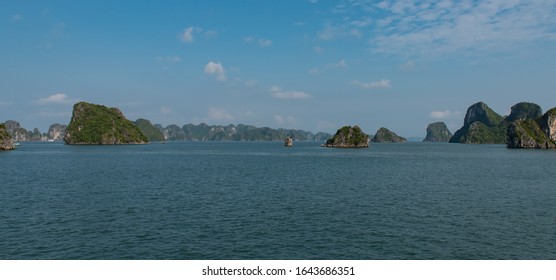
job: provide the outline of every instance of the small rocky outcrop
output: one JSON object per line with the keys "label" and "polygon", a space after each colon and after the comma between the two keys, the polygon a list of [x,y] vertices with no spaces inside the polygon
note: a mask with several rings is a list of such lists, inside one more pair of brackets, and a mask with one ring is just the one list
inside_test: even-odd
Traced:
{"label": "small rocky outcrop", "polygon": [[444,122],[436,122],[428,125],[426,130],[427,134],[425,140],[424,138],[423,142],[448,142],[453,135],[452,134],[449,130]]}
{"label": "small rocky outcrop", "polygon": [[381,127],[376,133],[372,139],[371,138],[371,142],[384,143],[402,143],[408,141],[404,138],[399,136],[395,133],[387,129],[388,128]]}
{"label": "small rocky outcrop", "polygon": [[109,108],[105,106],[82,102],[80,102],[74,105],[72,118],[65,132],[64,140],[66,144],[94,144],[102,145],[131,144],[144,144],[148,142],[147,137],[143,135],[138,127],[132,122],[126,119],[121,111],[116,108]]}
{"label": "small rocky outcrop", "polygon": [[286,147],[292,147],[293,145],[293,139],[292,137],[288,137],[285,139],[285,143],[284,143]]}
{"label": "small rocky outcrop", "polygon": [[321,145],[324,147],[341,148],[365,148],[369,147],[369,136],[363,132],[359,126],[355,125],[356,126],[345,126],[339,129],[333,137],[327,140],[325,144]]}
{"label": "small rocky outcrop", "polygon": [[0,124],[0,150],[11,150],[15,149],[14,145],[13,144],[11,135],[9,134],[5,125],[4,124]]}
{"label": "small rocky outcrop", "polygon": [[508,137],[507,142],[507,148],[548,149],[552,149],[556,148],[556,108],[553,108],[540,117],[535,120],[527,119],[518,120],[509,124],[507,132]]}
{"label": "small rocky outcrop", "polygon": [[507,123],[503,122],[504,118],[495,112],[483,102],[478,102],[469,107],[466,114],[463,127],[456,131],[449,141],[451,143],[478,144],[502,144],[506,142],[506,137]]}

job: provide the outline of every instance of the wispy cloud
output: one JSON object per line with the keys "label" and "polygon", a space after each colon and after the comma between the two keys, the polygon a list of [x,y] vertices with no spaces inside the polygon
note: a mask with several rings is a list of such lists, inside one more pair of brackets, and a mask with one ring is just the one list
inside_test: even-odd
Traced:
{"label": "wispy cloud", "polygon": [[259,39],[258,42],[261,47],[267,47],[271,45],[272,43],[272,41],[268,39]]}
{"label": "wispy cloud", "polygon": [[211,61],[205,65],[204,70],[206,74],[215,76],[218,81],[226,81],[227,79],[226,75],[225,74],[225,70],[223,66],[220,62],[216,63],[216,62]]}
{"label": "wispy cloud", "polygon": [[260,38],[256,38],[252,36],[247,36],[245,37],[244,38],[244,42],[247,43],[252,43],[256,42],[259,46],[264,47],[268,47],[272,45],[273,41],[269,39]]}
{"label": "wispy cloud", "polygon": [[56,93],[56,94],[48,96],[49,97],[39,99],[35,102],[42,105],[59,104],[70,104],[75,102],[77,100],[70,99],[66,94],[60,93]]}
{"label": "wispy cloud", "polygon": [[357,39],[361,38],[362,34],[361,33],[358,29],[339,26],[334,26],[328,25],[330,26],[325,26],[322,30],[318,31],[317,35],[319,39],[327,41],[334,40],[339,38],[348,37],[357,38]]}
{"label": "wispy cloud", "polygon": [[435,119],[442,119],[455,118],[459,118],[461,117],[461,113],[458,111],[454,111],[447,110],[443,111],[433,111],[429,113],[429,117]]}
{"label": "wispy cloud", "polygon": [[181,41],[188,43],[189,43],[193,42],[194,38],[194,31],[195,27],[191,27],[193,26],[189,27],[188,27],[183,30],[179,37],[180,37]]}
{"label": "wispy cloud", "polygon": [[330,11],[335,18],[330,20],[317,35],[320,39],[329,40],[349,35],[367,38],[372,52],[393,55],[436,57],[455,53],[471,56],[503,51],[514,51],[536,41],[556,41],[556,18],[554,14],[556,7],[556,1],[511,0],[474,1],[470,0],[456,1],[447,0],[425,1],[386,0],[380,2],[361,0],[350,0],[343,2]]}
{"label": "wispy cloud", "polygon": [[271,92],[271,96],[278,99],[305,99],[312,98],[312,95],[309,94],[301,91],[291,90],[284,90],[281,88],[277,86],[273,86],[268,90]]}
{"label": "wispy cloud", "polygon": [[390,80],[384,79],[382,79],[378,81],[368,82],[363,82],[356,80],[352,81],[351,84],[355,86],[357,86],[363,89],[369,89],[384,88],[388,88],[392,85],[390,85]]}
{"label": "wispy cloud", "polygon": [[214,121],[229,121],[235,119],[235,117],[226,110],[222,108],[210,107],[208,113],[208,119]]}
{"label": "wispy cloud", "polygon": [[0,101],[0,106],[8,106],[12,104],[11,102],[6,102]]}
{"label": "wispy cloud", "polygon": [[346,63],[345,59],[341,59],[340,61],[333,63],[328,64],[327,67],[332,68],[343,68],[347,67],[347,63]]}
{"label": "wispy cloud", "polygon": [[187,43],[191,43],[195,41],[195,36],[198,35],[203,35],[201,36],[207,39],[215,36],[218,35],[218,31],[214,30],[203,30],[203,28],[193,26],[189,26],[191,27],[184,28],[182,32],[178,34],[178,38],[183,42]]}

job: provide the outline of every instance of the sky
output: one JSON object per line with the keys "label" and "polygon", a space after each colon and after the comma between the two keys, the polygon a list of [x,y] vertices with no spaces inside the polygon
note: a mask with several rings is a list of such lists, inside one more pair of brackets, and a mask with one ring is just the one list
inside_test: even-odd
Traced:
{"label": "sky", "polygon": [[545,112],[556,105],[556,0],[432,1],[297,0],[271,1],[169,1],[122,0],[114,1],[30,1],[0,0],[0,121],[18,120],[25,129],[39,128],[44,133],[52,123],[69,124],[73,103],[84,101],[119,108],[128,119],[146,118],[163,126],[206,123],[223,125],[239,123],[276,128],[290,128],[333,133],[343,125],[359,125],[365,133],[373,134],[382,126],[404,137],[424,137],[428,123],[444,121],[452,132],[461,127],[467,107],[482,100],[501,115],[509,114],[512,105],[524,101],[538,103]]}

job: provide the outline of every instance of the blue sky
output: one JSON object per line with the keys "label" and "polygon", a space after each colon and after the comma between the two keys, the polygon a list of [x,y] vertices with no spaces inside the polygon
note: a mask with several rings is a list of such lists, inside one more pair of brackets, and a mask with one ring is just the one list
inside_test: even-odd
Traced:
{"label": "blue sky", "polygon": [[245,124],[333,132],[342,125],[357,124],[372,135],[382,125],[405,137],[424,137],[427,124],[436,121],[445,121],[453,132],[461,126],[467,108],[475,102],[484,101],[500,114],[508,114],[512,105],[523,100],[538,103],[545,110],[556,106],[556,1],[517,0],[481,1],[328,1],[316,0],[302,1],[22,1],[2,0],[0,8],[0,120],[16,119],[28,130],[37,127],[44,132],[51,123],[69,123],[74,102],[85,101],[120,108],[129,119],[146,118],[161,125],[194,123],[223,124]]}

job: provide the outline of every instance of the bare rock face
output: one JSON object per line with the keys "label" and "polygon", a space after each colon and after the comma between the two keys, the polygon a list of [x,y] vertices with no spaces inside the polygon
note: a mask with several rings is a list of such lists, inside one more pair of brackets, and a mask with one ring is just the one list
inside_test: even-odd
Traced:
{"label": "bare rock face", "polygon": [[11,150],[15,149],[15,148],[11,139],[12,138],[8,132],[5,125],[4,124],[0,124],[0,150]]}
{"label": "bare rock face", "polygon": [[48,140],[57,141],[63,141],[65,133],[65,131],[67,127],[67,125],[63,125],[56,123],[57,124],[52,124],[49,128],[48,132],[47,133],[47,138]]}
{"label": "bare rock face", "polygon": [[546,113],[541,117],[535,120],[528,119],[515,121],[509,124],[507,132],[507,148],[548,149],[552,149],[556,148],[556,108],[553,108]]}
{"label": "bare rock face", "polygon": [[325,144],[321,145],[324,147],[343,148],[365,148],[369,147],[369,136],[363,132],[359,126],[356,125],[352,127],[350,126],[345,126],[339,129],[333,137],[327,140]]}

